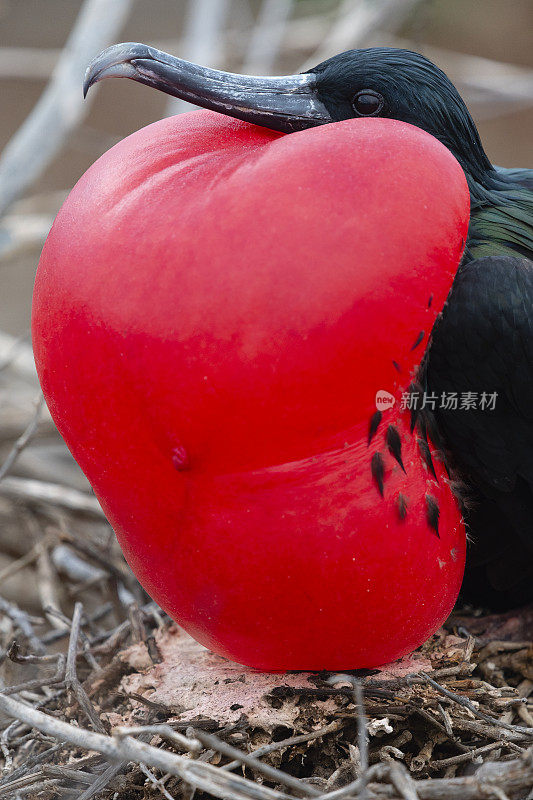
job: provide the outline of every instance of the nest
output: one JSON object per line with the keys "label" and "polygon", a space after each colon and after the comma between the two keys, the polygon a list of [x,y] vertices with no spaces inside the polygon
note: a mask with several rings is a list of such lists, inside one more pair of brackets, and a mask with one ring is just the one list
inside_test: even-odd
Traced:
{"label": "nest", "polygon": [[411,656],[384,669],[339,675],[302,673],[270,675],[248,670],[210,653],[191,639],[146,596],[125,563],[113,535],[85,481],[59,439],[41,401],[27,344],[0,341],[0,590],[0,798],[113,798],[117,800],[207,797],[264,800],[367,798],[457,800],[533,797],[533,643],[533,608],[501,616],[487,616],[474,609],[457,610],[444,627]]}

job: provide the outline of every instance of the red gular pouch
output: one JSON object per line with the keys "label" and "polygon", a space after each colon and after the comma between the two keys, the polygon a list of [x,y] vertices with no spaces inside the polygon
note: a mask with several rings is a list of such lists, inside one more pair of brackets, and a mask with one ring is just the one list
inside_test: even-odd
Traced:
{"label": "red gular pouch", "polygon": [[[63,437],[91,483],[137,577],[153,599],[201,643],[228,658],[264,670],[373,668],[411,651],[435,631],[450,612],[461,583],[465,554],[465,530],[442,464],[435,459],[435,474],[428,468],[401,404],[425,349],[434,320],[444,304],[463,251],[469,219],[469,195],[463,171],[449,151],[431,135],[402,122],[377,118],[350,120],[284,135],[203,110],[162,120],[126,138],[98,160],[78,182],[59,213],[42,253],[34,292],[33,339],[38,372],[50,411]],[[385,400],[380,421],[374,416],[379,392]]]}

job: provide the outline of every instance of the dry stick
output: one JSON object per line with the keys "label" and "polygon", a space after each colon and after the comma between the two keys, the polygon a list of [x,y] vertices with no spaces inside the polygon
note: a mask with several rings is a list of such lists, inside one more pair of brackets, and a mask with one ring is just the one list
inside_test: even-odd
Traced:
{"label": "dry stick", "polygon": [[107,767],[93,782],[78,798],[78,800],[89,800],[104,789],[113,779],[117,775],[124,769],[128,762],[121,762],[117,764],[112,764]]}
{"label": "dry stick", "polygon": [[132,639],[133,644],[137,644],[146,640],[146,632],[138,604],[134,602],[128,607],[128,616],[130,623]]}
{"label": "dry stick", "polygon": [[45,649],[42,643],[35,633],[33,629],[29,614],[28,614],[13,603],[9,602],[0,596],[0,612],[9,617],[15,624],[26,638],[32,650],[38,654],[45,654]]}
{"label": "dry stick", "polygon": [[94,561],[100,565],[104,571],[113,576],[119,581],[123,583],[130,583],[130,588],[138,585],[135,580],[131,571],[125,563],[121,569],[111,562],[108,555],[101,552],[87,541],[83,542],[73,537],[69,534],[63,536],[64,541],[71,547],[84,555],[90,560]]}
{"label": "dry stick", "polygon": [[18,337],[14,337],[0,330],[0,372],[8,367],[13,369],[20,377],[35,383],[37,385],[37,378],[33,354],[31,346],[26,340],[29,335]]}
{"label": "dry stick", "polygon": [[21,788],[34,784],[42,779],[42,771],[40,771],[16,778],[9,776],[10,779],[1,784],[2,796],[4,796],[8,793],[11,793]]}
{"label": "dry stick", "polygon": [[410,772],[421,772],[426,766],[430,760],[434,749],[436,745],[440,744],[448,738],[445,734],[441,734],[437,733],[427,737],[424,742],[417,755],[413,756],[409,765]]}
{"label": "dry stick", "polygon": [[437,706],[437,707],[440,714],[443,719],[444,725],[449,738],[453,738],[453,731],[452,722],[449,713],[444,709],[440,703]]}
{"label": "dry stick", "polygon": [[[443,733],[447,733],[446,727],[426,710],[418,707],[413,707],[413,712],[415,713],[427,722],[435,727]],[[463,752],[469,752],[469,748],[452,735],[449,739],[457,748]],[[457,720],[453,720],[454,724]]]}
{"label": "dry stick", "polygon": [[68,690],[72,692],[95,730],[103,734],[105,730],[100,719],[90,701],[77,676],[76,665],[77,653],[83,607],[82,602],[77,602],[74,608],[67,657],[65,673],[65,682]]}
{"label": "dry stick", "polygon": [[[125,692],[117,691],[117,695],[118,695],[127,699],[136,701],[155,711],[166,714],[167,716],[171,716],[171,707],[164,704],[152,701],[142,695],[135,692]],[[237,767],[239,764],[237,761]]]}
{"label": "dry stick", "polygon": [[[312,732],[291,737],[262,746],[252,751],[251,755],[256,758],[259,758],[274,752],[288,748],[299,744],[306,743],[338,731],[342,729],[346,724],[347,720],[337,720],[320,729]],[[229,771],[233,770],[241,765],[241,761],[236,759],[227,764],[222,766],[221,769]]]}
{"label": "dry stick", "polygon": [[83,604],[80,602],[76,602],[72,619],[70,636],[67,655],[65,678],[68,687],[71,688],[72,684],[77,680],[76,665],[77,649],[83,611]]}
{"label": "dry stick", "polygon": [[0,571],[0,586],[6,580],[16,574],[23,569],[31,564],[38,559],[42,552],[43,547],[48,547],[57,538],[54,534],[45,536],[43,540],[38,541],[26,554],[13,561],[4,569]]}
{"label": "dry stick", "polygon": [[0,468],[0,481],[5,477],[13,466],[20,454],[36,434],[39,424],[42,410],[44,405],[44,395],[41,393],[33,416],[24,433],[18,438],[13,447]]}
{"label": "dry stick", "polygon": [[4,777],[0,778],[0,789],[3,789],[6,784],[19,778],[23,778],[26,771],[41,763],[52,756],[61,751],[64,747],[64,743],[60,743],[52,746],[43,752],[26,760],[23,765],[20,766]]}
{"label": "dry stick", "polygon": [[92,785],[94,782],[94,776],[90,773],[60,765],[43,765],[40,773],[47,777],[53,777],[83,783],[86,785]]}
{"label": "dry stick", "polygon": [[488,659],[493,660],[496,655],[506,652],[524,649],[528,649],[531,645],[531,642],[527,641],[495,641],[493,640],[483,647],[478,656],[479,663]]}
{"label": "dry stick", "polygon": [[206,747],[238,761],[254,770],[263,774],[269,779],[310,797],[319,797],[322,793],[317,789],[309,784],[305,784],[300,780],[258,760],[254,755],[247,754],[230,745],[211,734],[192,728],[194,737],[204,744]]}
{"label": "dry stick", "polygon": [[82,512],[101,519],[106,518],[96,498],[89,494],[57,484],[31,479],[8,476],[0,484],[0,495],[32,503],[56,505],[74,511]]}
{"label": "dry stick", "polygon": [[26,723],[15,720],[3,730],[0,737],[0,745],[5,758],[4,772],[11,773],[13,760],[9,752],[8,746],[9,742],[18,738],[22,737],[22,731],[28,727]]}
{"label": "dry stick", "polygon": [[524,790],[528,790],[533,783],[533,749],[521,758],[506,762],[487,762],[479,768],[475,775],[448,779],[439,779],[431,778],[420,781],[415,784],[421,800],[448,800],[453,797],[462,800],[484,800],[491,797],[504,798],[511,796],[522,796]]}
{"label": "dry stick", "polygon": [[494,742],[489,744],[472,750],[468,753],[462,753],[455,756],[438,760],[430,761],[428,765],[430,769],[440,770],[440,769],[470,761],[474,761],[475,758],[483,754],[498,748],[506,747],[508,743],[504,741]]}
{"label": "dry stick", "polygon": [[235,800],[285,800],[289,796],[232,774],[224,772],[214,766],[154,747],[129,737],[125,738],[116,738],[96,733],[59,720],[11,698],[0,695],[0,711],[56,739],[69,742],[77,747],[101,753],[110,760],[133,761],[171,774],[182,779],[190,785],[224,800],[230,796]]}
{"label": "dry stick", "polygon": [[353,684],[354,686],[354,695],[357,717],[358,743],[360,757],[361,773],[364,777],[369,765],[367,729],[367,722],[364,705],[363,691],[361,683],[358,679],[354,678]]}
{"label": "dry stick", "polygon": [[58,654],[56,671],[53,676],[46,678],[39,678],[27,681],[23,683],[5,688],[0,694],[7,695],[17,694],[23,691],[61,684],[64,682],[64,678],[65,660],[63,654]]}
{"label": "dry stick", "polygon": [[107,578],[107,572],[101,568],[97,567],[90,564],[76,553],[67,544],[58,544],[54,549],[52,553],[52,560],[57,570],[61,573],[65,574],[71,581],[81,582],[83,589],[88,588],[98,582]]}
{"label": "dry stick", "polygon": [[[526,743],[530,737],[524,736],[524,734],[511,732],[506,733],[501,727],[493,726],[479,721],[475,719],[471,719],[464,717],[455,716],[453,719],[453,725],[456,730],[471,732],[480,738],[500,742],[504,739],[509,747],[516,747],[515,743]],[[463,744],[460,749],[464,752],[469,752],[469,749]]]}
{"label": "dry stick", "polygon": [[141,764],[141,770],[151,783],[154,788],[158,789],[161,794],[165,797],[165,800],[176,800],[166,789],[161,780],[156,778],[156,777],[148,768]]}
{"label": "dry stick", "polygon": [[[365,711],[362,685],[359,679],[353,675],[343,674],[335,674],[327,679],[327,683],[333,686],[338,683],[345,682],[351,683],[353,687],[353,695],[356,709],[357,719],[358,744],[361,776],[364,782],[369,765],[367,727],[367,721]],[[362,786],[361,795],[362,800],[367,800],[366,783]]]}
{"label": "dry stick", "polygon": [[320,800],[339,800],[342,798],[348,798],[360,796],[367,786],[373,779],[377,780],[390,779],[392,766],[395,766],[401,770],[400,764],[380,763],[369,767],[364,776],[360,777],[341,788],[321,795]]}
{"label": "dry stick", "polygon": [[84,104],[81,87],[86,66],[94,56],[114,39],[128,16],[133,0],[114,0],[113,4],[105,0],[85,0],[48,85],[41,97],[26,120],[5,148],[0,163],[0,215],[26,190],[48,165],[64,143],[69,133],[88,111],[89,106]]}
{"label": "dry stick", "polygon": [[[116,776],[126,768],[128,763],[126,760],[115,764],[111,764],[105,768],[91,784],[76,800],[91,800],[95,795],[100,793]],[[142,741],[149,741],[149,738],[147,734],[141,734],[138,738]]]}
{"label": "dry stick", "polygon": [[91,648],[93,654],[100,655],[113,655],[124,639],[129,635],[131,628],[131,624],[129,619],[127,619],[116,627],[116,628],[103,634],[103,641],[100,643],[93,644]]}
{"label": "dry stick", "polygon": [[431,678],[425,673],[420,673],[423,678],[432,686],[442,694],[456,703],[466,708],[478,718],[492,725],[503,728],[514,733],[519,733],[528,736],[533,736],[533,728],[515,725],[511,725],[495,718],[480,711],[466,698],[454,693],[442,686]]}
{"label": "dry stick", "polygon": [[49,214],[10,214],[3,219],[0,229],[0,258],[5,261],[19,255],[21,252],[42,246],[50,230],[54,220],[53,216]]}
{"label": "dry stick", "polygon": [[7,656],[13,663],[24,664],[39,664],[53,662],[57,662],[62,655],[58,653],[54,653],[45,655],[37,655],[33,654],[25,655],[20,652],[20,648],[17,641],[15,639],[9,647],[7,651]]}
{"label": "dry stick", "polygon": [[56,628],[65,628],[64,623],[58,622],[50,612],[55,611],[60,612],[59,605],[60,607],[59,585],[56,579],[56,573],[50,558],[49,550],[41,542],[40,552],[37,562],[37,580],[39,597],[43,611],[48,621]]}
{"label": "dry stick", "polygon": [[416,784],[403,765],[393,761],[388,764],[389,772],[388,777],[390,781],[403,800],[419,800],[419,796],[416,789]]}
{"label": "dry stick", "polygon": [[37,543],[24,555],[9,564],[2,570],[0,570],[0,585],[7,580],[25,568],[29,566],[39,557],[41,550],[40,543]]}
{"label": "dry stick", "polygon": [[[78,628],[78,637],[81,643],[83,650],[83,655],[92,670],[99,671],[102,669],[90,651],[91,643],[88,636],[83,630],[83,613]],[[71,633],[72,629],[72,621],[57,609],[48,607],[44,609],[47,616],[51,616],[65,624],[66,629]]]}
{"label": "dry stick", "polygon": [[[61,630],[54,630],[42,636],[42,644],[47,645],[52,644],[70,634],[70,620],[68,620],[68,628]],[[105,603],[96,611],[87,618],[91,622],[96,622],[108,615],[112,609],[112,603]],[[99,641],[99,637],[105,639],[113,634],[115,628],[110,631],[99,634],[94,638]]]}
{"label": "dry stick", "polygon": [[199,739],[190,738],[181,734],[168,725],[164,724],[156,724],[152,725],[138,726],[128,727],[122,726],[118,727],[113,730],[113,736],[120,738],[124,738],[130,736],[137,736],[145,734],[157,735],[171,744],[187,750],[192,753],[200,753],[203,749],[202,744]]}
{"label": "dry stick", "polygon": [[35,800],[36,795],[51,789],[56,790],[58,789],[60,781],[57,779],[48,779],[46,780],[42,780],[18,791],[16,795],[16,800],[22,800],[22,798],[27,796],[31,792],[30,800]]}
{"label": "dry stick", "polygon": [[[421,800],[449,800],[454,797],[463,800],[484,800],[491,796],[502,796],[498,791],[506,790],[513,793],[513,797],[518,792],[529,789],[533,781],[533,749],[520,758],[512,761],[483,764],[474,776],[446,779],[438,779],[434,778],[408,782],[414,793],[407,797],[417,797]],[[374,798],[395,798],[399,789],[395,781],[397,772],[394,776],[391,767],[401,768],[400,763],[394,764],[377,764],[368,768],[366,784],[374,780],[380,781],[387,780],[393,784],[394,788],[386,786],[380,787],[372,787]],[[323,795],[319,800],[340,800],[341,798],[356,797],[364,784],[361,778],[337,790]]]}

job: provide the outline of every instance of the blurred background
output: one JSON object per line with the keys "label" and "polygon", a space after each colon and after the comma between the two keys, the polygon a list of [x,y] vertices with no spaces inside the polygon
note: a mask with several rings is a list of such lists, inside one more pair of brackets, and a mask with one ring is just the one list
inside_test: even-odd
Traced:
{"label": "blurred background", "polygon": [[82,595],[87,611],[104,608],[119,622],[134,599],[141,605],[148,602],[127,568],[86,481],[69,456],[40,400],[28,335],[33,280],[42,244],[64,196],[88,166],[119,139],[160,117],[186,110],[185,105],[131,81],[108,80],[97,86],[84,103],[81,93],[83,73],[92,56],[116,41],[142,41],[193,61],[234,71],[264,74],[295,72],[351,47],[391,44],[418,49],[439,64],[457,84],[478,123],[485,147],[492,161],[503,166],[533,166],[530,131],[533,123],[533,0],[403,0],[84,0],[0,0],[0,284],[0,640],[11,635],[10,625],[29,619],[17,615],[20,608],[43,616],[54,629],[66,626],[61,614],[71,615],[74,600]]}

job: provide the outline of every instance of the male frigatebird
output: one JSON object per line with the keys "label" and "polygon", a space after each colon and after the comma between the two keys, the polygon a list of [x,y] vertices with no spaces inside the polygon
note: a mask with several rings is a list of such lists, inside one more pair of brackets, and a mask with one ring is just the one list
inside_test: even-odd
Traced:
{"label": "male frigatebird", "polygon": [[[128,43],[110,47],[94,60],[87,73],[85,89],[108,76],[127,77],[201,106],[284,133],[357,117],[389,117],[420,127],[441,141],[454,155],[465,172],[471,196],[471,216],[466,250],[445,309],[436,322],[429,346],[413,388],[433,399],[431,403],[422,400],[414,416],[421,433],[442,448],[451,474],[459,477],[459,492],[472,541],[464,594],[473,600],[501,607],[531,600],[533,590],[533,171],[493,167],[484,150],[476,126],[460,95],[443,71],[417,52],[390,48],[351,50],[330,59],[300,75],[268,78],[237,75],[200,67],[142,44]],[[494,409],[480,398],[496,397]],[[467,402],[455,403],[449,397],[467,398]]]}

